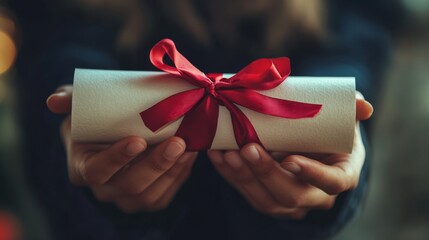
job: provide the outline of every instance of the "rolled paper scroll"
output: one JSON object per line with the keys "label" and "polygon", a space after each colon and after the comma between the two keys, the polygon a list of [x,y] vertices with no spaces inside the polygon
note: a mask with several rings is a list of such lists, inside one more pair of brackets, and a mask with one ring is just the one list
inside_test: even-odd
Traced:
{"label": "rolled paper scroll", "polygon": [[[74,141],[109,143],[131,135],[141,136],[147,140],[149,144],[156,144],[175,134],[183,118],[181,118],[154,132],[149,129],[143,124],[139,113],[170,96],[197,87],[175,76],[160,72],[123,71],[76,69],[75,73],[72,108],[72,137]],[[241,106],[236,105],[249,119],[266,149],[274,151],[337,153],[350,153],[353,145],[355,122],[355,79],[351,77],[294,77],[290,76],[276,88],[256,92],[270,97],[307,103],[316,103],[324,105],[321,110],[314,118],[290,119],[272,116],[256,112]],[[217,129],[210,149],[238,149],[234,134],[230,114],[224,107],[220,105]],[[225,73],[224,77],[232,76]]]}

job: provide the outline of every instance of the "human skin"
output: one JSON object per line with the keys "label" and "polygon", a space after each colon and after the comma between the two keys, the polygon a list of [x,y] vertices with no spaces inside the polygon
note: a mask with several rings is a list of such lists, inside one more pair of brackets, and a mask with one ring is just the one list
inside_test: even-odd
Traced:
{"label": "human skin", "polygon": [[[373,109],[370,103],[364,100],[362,94],[356,93],[356,131],[353,151],[349,154],[300,154],[284,152],[267,152],[260,145],[251,143],[236,151],[219,151],[209,150],[208,155],[215,168],[256,210],[274,217],[281,218],[302,219],[311,209],[331,209],[338,194],[356,187],[359,181],[359,177],[365,158],[365,149],[363,145],[358,122],[370,118]],[[98,201],[115,203],[123,212],[130,213],[145,211],[157,211],[167,208],[177,192],[189,176],[194,162],[197,156],[197,152],[185,152],[186,144],[184,140],[178,137],[172,137],[154,146],[149,146],[143,137],[130,136],[111,144],[78,143],[72,141],[70,131],[70,117],[66,117],[61,126],[62,139],[66,149],[69,179],[74,185],[90,187]],[[47,98],[47,105],[52,112],[58,114],[70,114],[73,86],[67,85],[60,88]]]}

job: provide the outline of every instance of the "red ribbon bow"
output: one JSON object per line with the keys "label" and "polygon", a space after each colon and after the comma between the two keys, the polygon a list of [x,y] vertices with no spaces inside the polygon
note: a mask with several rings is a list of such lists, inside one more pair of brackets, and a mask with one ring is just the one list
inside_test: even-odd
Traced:
{"label": "red ribbon bow", "polygon": [[[171,96],[163,100],[146,110],[140,113],[142,120],[149,129],[154,132],[169,123],[174,121],[183,116],[184,118],[175,134],[186,141],[188,150],[194,150],[209,149],[212,143],[216,132],[219,112],[219,105],[225,106],[230,112],[235,136],[238,146],[242,147],[247,143],[252,142],[262,144],[253,126],[248,118],[235,104],[251,109],[258,112],[274,116],[293,119],[313,117],[320,112],[322,105],[318,104],[311,104],[274,98],[263,95],[253,90],[268,90],[276,87],[284,81],[290,73],[290,62],[288,58],[260,59],[254,61],[230,78],[223,78],[222,74],[212,73],[204,74],[194,66],[182,55],[178,52],[173,41],[169,39],[163,39],[152,48],[150,54],[150,59],[153,65],[163,71],[178,76],[199,88],[184,91]],[[165,64],[163,59],[166,53],[176,67]]]}

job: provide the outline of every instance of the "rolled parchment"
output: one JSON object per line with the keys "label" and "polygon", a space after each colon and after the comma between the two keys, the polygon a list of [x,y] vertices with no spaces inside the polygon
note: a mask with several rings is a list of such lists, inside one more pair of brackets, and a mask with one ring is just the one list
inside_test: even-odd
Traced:
{"label": "rolled parchment", "polygon": [[[149,144],[156,144],[169,137],[174,135],[180,124],[182,118],[174,122],[154,133],[145,126],[139,114],[160,101],[174,94],[197,87],[177,77],[161,72],[127,71],[76,69],[74,79],[71,130],[73,140],[80,142],[97,142],[104,143],[113,142],[125,137],[133,135],[145,138]],[[271,116],[256,112],[246,108],[238,106],[250,120],[256,130],[261,141],[267,150],[278,151],[331,153],[350,153],[353,145],[355,122],[355,77],[288,77],[282,84],[273,89],[258,92],[265,95],[277,98],[309,103],[322,104],[322,110],[314,118],[292,119]],[[211,149],[238,149],[235,139],[229,112],[225,107],[220,106],[217,131]],[[232,76],[225,73],[225,77]]]}

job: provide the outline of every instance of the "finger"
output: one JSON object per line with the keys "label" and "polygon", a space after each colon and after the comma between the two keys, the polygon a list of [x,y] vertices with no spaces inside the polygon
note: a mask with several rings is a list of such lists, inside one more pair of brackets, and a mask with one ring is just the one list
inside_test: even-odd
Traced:
{"label": "finger", "polygon": [[356,92],[356,120],[360,121],[369,119],[373,113],[373,107],[369,102],[365,100],[363,96],[360,92]]}
{"label": "finger", "polygon": [[53,113],[62,114],[70,113],[71,112],[72,100],[72,91],[73,89],[71,85],[67,85],[60,88],[54,93],[49,96],[46,101],[48,107]]}
{"label": "finger", "polygon": [[269,214],[278,214],[284,211],[284,207],[280,205],[257,179],[248,166],[246,165],[237,151],[232,151],[226,152],[223,156],[223,153],[219,151],[209,151],[208,154],[214,166],[217,170],[233,187],[237,189],[250,204],[256,209],[261,212]]}
{"label": "finger", "polygon": [[115,200],[115,201],[119,208],[126,212],[135,212],[143,210],[148,211],[154,211],[161,210],[167,207],[172,200],[179,189],[190,174],[192,166],[198,153],[189,152],[182,155],[175,165],[142,193],[135,196],[122,197]]}
{"label": "finger", "polygon": [[216,165],[220,165],[223,164],[224,159],[223,158],[223,152],[219,150],[208,150],[207,152],[207,156],[208,156],[212,163],[216,163]]}
{"label": "finger", "polygon": [[158,201],[167,191],[169,189],[174,185],[181,185],[184,179],[179,179],[179,176],[184,175],[181,173],[185,172],[189,173],[192,166],[196,158],[197,154],[196,152],[187,152],[182,155],[178,160],[176,164],[158,179],[142,193],[141,193],[137,199],[141,202],[148,206],[155,205]]}
{"label": "finger", "polygon": [[138,160],[124,171],[120,171],[112,178],[110,182],[104,185],[104,190],[113,194],[128,194],[133,195],[141,193],[161,176],[170,169],[183,154],[186,146],[184,140],[178,137],[171,137],[158,145],[150,151],[150,153],[146,155],[141,159]]}
{"label": "finger", "polygon": [[233,175],[231,170],[226,163],[224,157],[224,152],[222,151],[214,150],[210,150],[206,152],[208,156],[213,165],[220,175],[231,184],[231,185],[236,186],[237,183],[234,180],[236,179],[229,177]]}
{"label": "finger", "polygon": [[270,156],[275,160],[278,162],[282,160],[286,157],[292,154],[291,152],[283,151],[273,151],[269,152]]}
{"label": "finger", "polygon": [[[282,167],[295,174],[300,179],[309,183],[331,195],[336,195],[347,190],[354,188],[357,186],[359,176],[356,170],[352,168],[350,164],[346,164],[348,159],[340,160],[336,160],[340,162],[332,166],[326,165],[318,161],[299,155],[291,155],[281,164]],[[343,157],[348,158],[345,155]]]}
{"label": "finger", "polygon": [[67,152],[70,152],[71,142],[72,144],[71,135],[71,119],[70,115],[64,119],[60,127],[60,132],[63,143],[65,145]]}
{"label": "finger", "polygon": [[280,212],[271,215],[273,216],[273,217],[281,219],[284,219],[301,220],[306,216],[309,211],[309,209],[303,208],[294,208],[292,209],[286,209]]}
{"label": "finger", "polygon": [[257,178],[272,195],[277,201],[290,208],[304,208],[308,207],[312,208],[317,207],[324,207],[329,197],[325,192],[310,185],[297,180],[295,176],[281,167],[279,163],[272,159],[270,155],[260,146],[256,144],[248,144],[241,149],[240,153],[247,161],[248,165]]}
{"label": "finger", "polygon": [[[224,160],[222,163],[218,161],[214,162],[214,164],[219,173],[238,190],[249,203],[252,206],[257,210],[263,213],[268,214],[271,216],[281,218],[300,219],[304,217],[309,210],[305,208],[289,208],[284,206],[273,198],[272,194],[270,194],[266,188],[261,184],[241,157],[237,151],[229,151],[224,154]],[[322,206],[317,207],[324,209],[332,207],[332,201],[331,201]],[[209,156],[213,159],[213,153],[219,157],[219,152],[209,152]],[[241,160],[244,163],[236,163]]]}
{"label": "finger", "polygon": [[169,187],[161,197],[152,207],[152,209],[156,210],[160,210],[166,208],[174,198],[182,185],[188,178],[191,172],[194,161],[191,161],[190,164],[188,162],[187,166],[180,174],[170,187]]}
{"label": "finger", "polygon": [[359,181],[359,177],[366,155],[360,132],[359,125],[357,125],[355,129],[355,136],[352,154],[339,154],[321,155],[318,157],[323,157],[322,159],[314,156],[293,155],[286,158],[282,164],[282,167],[295,174],[297,178],[321,189],[329,194],[334,195],[349,189],[356,187]]}
{"label": "finger", "polygon": [[103,150],[94,149],[94,144],[76,144],[73,150],[75,151],[73,158],[79,158],[84,160],[76,160],[75,168],[85,182],[90,186],[104,184],[110,180],[113,175],[128,164],[141,153],[146,150],[147,144],[145,140],[139,137],[131,136],[133,137],[128,137],[115,143]]}
{"label": "finger", "polygon": [[[85,161],[79,157],[73,156],[74,150],[78,144],[72,141],[70,133],[71,131],[71,119],[69,115],[61,124],[61,136],[64,146],[66,150],[67,158],[67,164],[68,176],[72,184],[79,186],[83,186],[88,185],[79,172],[80,167],[79,165]],[[91,146],[86,147],[89,149]]]}
{"label": "finger", "polygon": [[84,177],[88,176],[90,180],[92,175],[93,170],[87,171],[86,161],[91,158],[98,152],[102,151],[109,147],[107,144],[78,143],[71,140],[71,120],[69,115],[61,124],[61,136],[64,146],[66,150],[67,158],[67,163],[68,175],[70,180],[74,185],[79,186],[84,186],[97,183],[97,180],[93,181],[93,180],[86,181]]}

